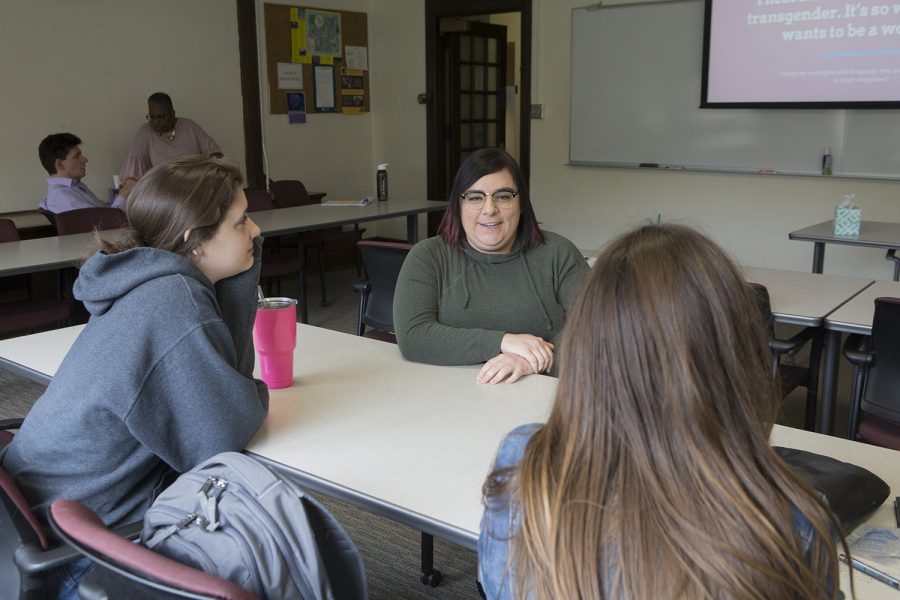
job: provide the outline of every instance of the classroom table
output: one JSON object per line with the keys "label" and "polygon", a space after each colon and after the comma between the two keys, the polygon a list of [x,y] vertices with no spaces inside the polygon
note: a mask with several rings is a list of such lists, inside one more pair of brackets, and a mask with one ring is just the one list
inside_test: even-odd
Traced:
{"label": "classroom table", "polygon": [[[252,218],[260,228],[263,236],[276,236],[317,230],[332,227],[395,218],[406,217],[407,240],[412,243],[418,240],[418,214],[445,210],[448,203],[440,201],[393,199],[388,201],[377,201],[365,206],[327,206],[316,204],[253,212]],[[88,257],[93,250],[94,233],[66,235],[0,244],[0,276],[28,273],[71,267],[75,263]],[[300,309],[302,322],[307,322],[307,302],[302,302]],[[118,234],[119,229],[101,232],[108,239]],[[305,300],[305,283],[301,281],[301,302]]]}
{"label": "classroom table", "polygon": [[[246,450],[307,488],[474,550],[481,516],[481,487],[499,443],[508,431],[523,423],[544,421],[549,411],[556,385],[555,378],[533,374],[514,384],[482,385],[475,382],[478,366],[446,367],[404,362],[396,345],[299,324],[295,357],[295,379],[292,387],[270,392],[269,416]],[[882,477],[895,490],[900,490],[900,453],[890,450],[776,425],[770,441],[776,445],[805,449],[863,466]],[[12,364],[50,379],[80,329],[74,327],[0,341],[0,356],[7,369]],[[859,598],[878,598],[891,588],[857,574]],[[890,502],[879,507],[866,524],[890,527],[894,521]],[[842,566],[842,579],[846,590],[846,571]]]}
{"label": "classroom table", "polygon": [[825,243],[878,248],[887,250],[886,259],[894,261],[894,282],[900,278],[900,260],[894,256],[894,252],[900,247],[900,223],[868,221],[862,221],[860,227],[860,234],[857,238],[834,235],[834,220],[829,220],[806,228],[794,231],[789,233],[789,240],[808,241],[814,243],[812,273],[823,273]]}

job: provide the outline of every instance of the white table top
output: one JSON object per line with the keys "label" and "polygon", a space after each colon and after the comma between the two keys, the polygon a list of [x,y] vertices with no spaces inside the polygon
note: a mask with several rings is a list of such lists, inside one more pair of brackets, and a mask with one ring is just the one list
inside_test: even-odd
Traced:
{"label": "white table top", "polygon": [[820,326],[825,317],[871,284],[873,280],[858,277],[822,274],[753,267],[743,267],[747,281],[764,285],[769,292],[772,311],[777,322],[809,326]]}
{"label": "white table top", "polygon": [[[552,401],[557,380],[543,376],[530,376],[513,385],[486,386],[475,383],[476,367],[441,367],[405,362],[395,345],[299,324],[294,386],[271,392],[269,417],[246,449],[268,462],[278,463],[306,486],[474,549],[482,510],[480,489],[502,437],[521,423],[544,421]],[[805,449],[860,465],[883,477],[895,492],[900,490],[900,453],[851,441],[775,425],[772,444]],[[0,341],[0,357],[52,377],[81,327],[74,327]],[[860,598],[896,597],[889,587],[859,574],[855,575]],[[886,501],[868,521],[870,525],[893,526],[892,504]],[[845,570],[842,566],[843,589],[848,589]]]}
{"label": "white table top", "polygon": [[900,282],[886,281],[877,281],[826,318],[826,328],[833,330],[851,333],[870,334],[874,315],[874,300],[879,297],[900,297]]}
{"label": "white table top", "polygon": [[[279,235],[328,227],[413,215],[446,209],[446,202],[396,199],[382,202],[374,202],[366,206],[324,206],[317,204],[296,207],[254,212],[252,216],[264,235]],[[70,267],[76,262],[89,256],[93,251],[93,233],[41,238],[16,242],[0,243],[0,276],[28,273]],[[104,237],[116,235],[117,230],[101,232]]]}
{"label": "white table top", "polygon": [[830,220],[798,230],[789,233],[789,239],[794,240],[838,244],[876,247],[888,249],[900,247],[900,223],[869,221],[861,221],[859,237],[838,236],[834,234],[834,220]]}

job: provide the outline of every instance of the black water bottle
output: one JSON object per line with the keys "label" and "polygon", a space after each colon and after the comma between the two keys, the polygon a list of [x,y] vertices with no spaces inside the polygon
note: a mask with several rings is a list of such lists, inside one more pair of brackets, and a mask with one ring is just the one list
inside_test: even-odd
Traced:
{"label": "black water bottle", "polygon": [[388,178],[387,169],[388,163],[386,163],[377,165],[376,183],[377,191],[377,199],[380,201],[384,201],[388,200]]}

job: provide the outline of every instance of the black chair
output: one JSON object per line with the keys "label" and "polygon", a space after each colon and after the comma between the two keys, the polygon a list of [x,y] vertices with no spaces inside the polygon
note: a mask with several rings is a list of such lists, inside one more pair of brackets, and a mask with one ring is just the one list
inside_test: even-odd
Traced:
{"label": "black chair", "polygon": [[108,529],[95,513],[77,501],[57,500],[50,507],[50,523],[55,533],[72,548],[95,562],[95,569],[79,583],[79,597],[87,600],[113,598],[211,598],[231,600],[255,600],[255,596],[234,583],[175,561],[129,540]]}
{"label": "black chair", "polygon": [[363,240],[356,244],[363,265],[364,279],[354,284],[354,288],[360,293],[357,335],[395,343],[392,307],[395,289],[400,269],[413,244]]}
{"label": "black chair", "polygon": [[854,373],[850,412],[849,438],[900,451],[900,298],[879,297],[875,301],[875,310],[870,337],[855,335],[849,336],[844,346],[844,355],[854,366]]}
{"label": "black chair", "polygon": [[[70,317],[70,306],[66,300],[34,298],[31,293],[31,276],[27,274],[0,277],[0,290],[8,299],[0,301],[0,338],[41,329],[66,323]],[[0,243],[20,241],[20,237],[14,222],[8,219],[0,219]]]}
{"label": "black chair", "polygon": [[[320,305],[327,306],[327,299],[325,279],[325,255],[343,252],[355,247],[356,243],[361,240],[362,234],[365,230],[360,228],[357,223],[352,231],[345,231],[340,227],[331,227],[311,232],[307,232],[300,235],[299,242],[304,249],[304,262],[306,250],[314,247],[317,251],[320,285]],[[275,204],[278,208],[307,205],[316,203],[309,195],[303,183],[297,180],[270,181],[269,189],[274,197]],[[358,259],[356,263],[357,275],[360,271]],[[307,322],[304,318],[302,322]]]}
{"label": "black chair", "polygon": [[[770,300],[767,288],[759,284],[749,283],[765,321],[772,358],[772,375],[777,378],[780,384],[782,398],[798,387],[806,387],[807,395],[804,418],[804,429],[811,431],[815,429],[816,408],[818,387],[818,377],[822,345],[821,328],[807,327],[785,341],[776,337],[774,327],[774,318],[772,314]],[[790,364],[782,364],[782,359],[786,356],[792,356],[811,340],[813,341],[811,346],[808,367]]]}

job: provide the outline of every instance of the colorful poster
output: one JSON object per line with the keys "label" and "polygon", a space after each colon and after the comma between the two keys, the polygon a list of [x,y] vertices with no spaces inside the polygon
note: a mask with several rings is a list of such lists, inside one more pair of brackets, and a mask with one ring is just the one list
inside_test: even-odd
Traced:
{"label": "colorful poster", "polygon": [[299,124],[306,123],[305,93],[301,92],[289,92],[286,94],[288,107],[288,118],[289,124]]}
{"label": "colorful poster", "polygon": [[[306,47],[309,54],[333,58],[342,57],[342,43],[341,18],[339,13],[307,9],[306,14]],[[321,61],[324,65],[327,61]]]}
{"label": "colorful poster", "polygon": [[290,13],[291,41],[292,46],[291,57],[291,63],[310,64],[311,58],[307,51],[307,37],[305,13],[305,9],[297,8],[291,8]]}

